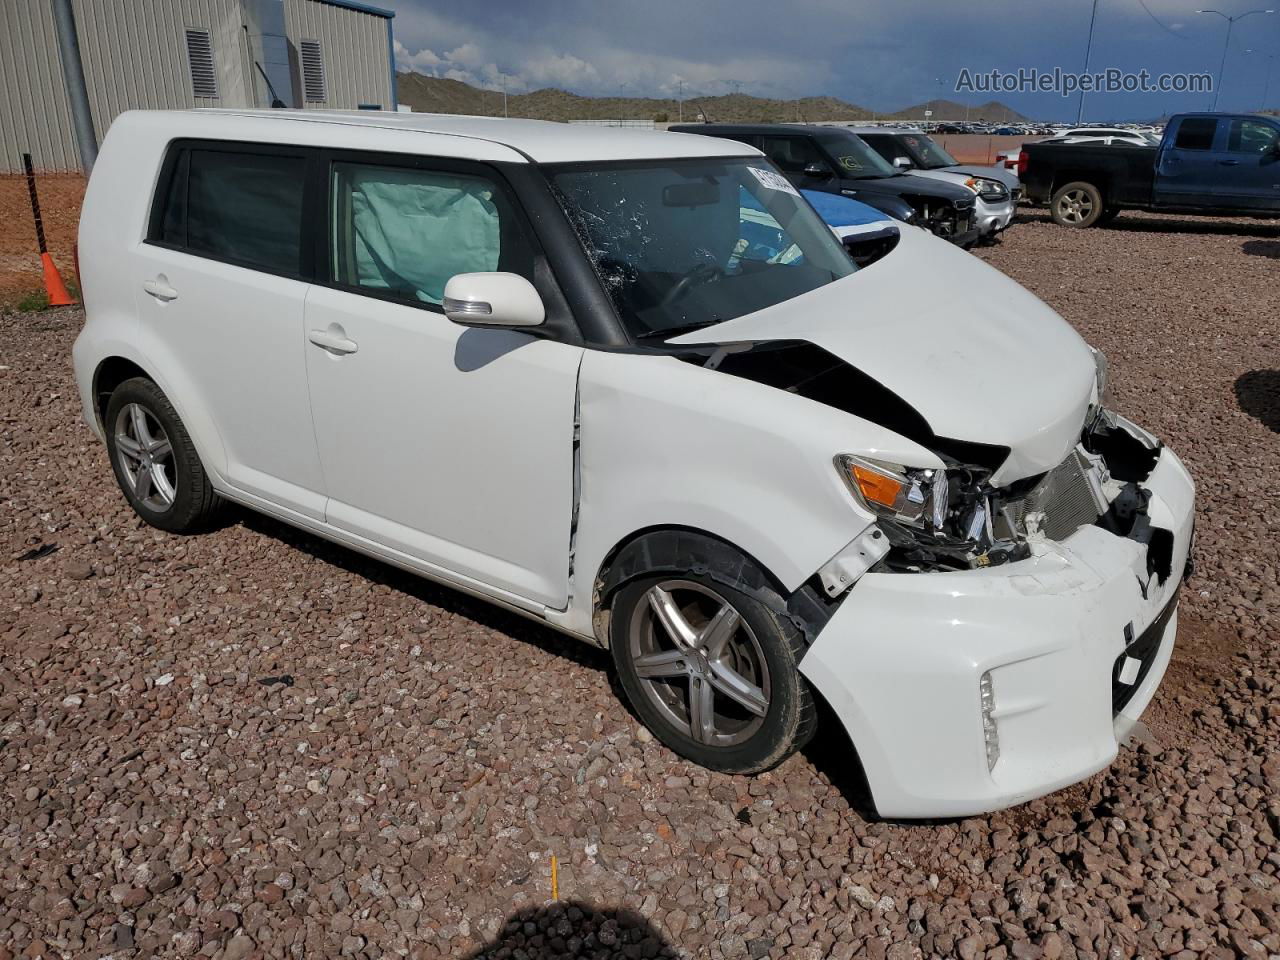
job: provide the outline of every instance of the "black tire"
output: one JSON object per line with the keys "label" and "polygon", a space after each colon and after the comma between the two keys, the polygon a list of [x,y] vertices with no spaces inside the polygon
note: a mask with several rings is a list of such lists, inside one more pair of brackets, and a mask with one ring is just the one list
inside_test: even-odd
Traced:
{"label": "black tire", "polygon": [[1093,226],[1099,221],[1105,208],[1101,191],[1095,186],[1086,182],[1079,181],[1066,184],[1054,193],[1050,206],[1051,215],[1054,222],[1062,226],[1077,228],[1085,228]]}
{"label": "black tire", "polygon": [[1099,225],[1104,225],[1113,221],[1122,213],[1122,209],[1117,207],[1106,207],[1096,223]]}
{"label": "black tire", "polygon": [[[807,743],[817,728],[817,710],[813,694],[797,667],[804,652],[803,637],[791,622],[755,597],[698,573],[641,576],[619,588],[611,604],[610,645],[620,682],[638,716],[660,741],[680,755],[710,769],[727,773],[746,774],[760,772],[774,767]],[[650,602],[650,590],[666,587],[678,601],[686,593],[693,598],[686,609],[687,622],[696,625],[701,592],[706,590],[708,609],[723,600],[741,617],[739,631],[730,643],[740,643],[745,650],[733,656],[738,678],[759,679],[761,675],[752,671],[757,659],[766,667],[765,682],[755,689],[767,692],[762,715],[754,715],[724,694],[714,681],[709,686],[717,725],[746,724],[735,732],[730,725],[719,736],[744,738],[735,743],[709,743],[693,737],[691,698],[696,676],[642,679],[636,664],[638,656],[632,630],[644,631],[660,620]],[[685,725],[673,720],[683,696]],[[675,706],[661,704],[663,695],[669,695]]]}
{"label": "black tire", "polygon": [[[108,401],[104,425],[109,456],[117,482],[134,511],[150,525],[169,532],[186,533],[208,529],[223,506],[201,462],[189,435],[169,400],[156,384],[146,378],[138,377],[122,382],[112,393]],[[143,471],[136,453],[126,453],[125,448],[137,445],[136,431],[125,425],[134,423],[138,407],[144,412],[147,433],[156,439],[154,458],[148,451],[146,463],[148,497],[141,496],[136,476]],[[160,451],[167,440],[169,452],[166,457]]]}

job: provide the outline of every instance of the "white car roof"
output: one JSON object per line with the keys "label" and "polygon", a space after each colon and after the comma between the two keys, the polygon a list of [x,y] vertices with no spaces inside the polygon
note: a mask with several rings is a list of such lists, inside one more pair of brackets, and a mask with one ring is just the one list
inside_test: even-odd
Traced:
{"label": "white car roof", "polygon": [[1064,135],[1081,136],[1079,135],[1098,136],[1127,136],[1140,137],[1141,135],[1138,131],[1107,127],[1086,127],[1082,128],[1074,128],[1064,131]]}
{"label": "white car roof", "polygon": [[873,134],[908,134],[923,135],[922,131],[914,127],[889,127],[867,126],[851,126],[845,128],[856,135]]}
{"label": "white car roof", "polygon": [[[470,141],[476,159],[551,163],[583,161],[637,160],[760,155],[753,147],[721,138],[629,128],[570,124],[537,120],[383,111],[345,111],[200,109],[181,111],[145,111],[168,125],[176,137],[236,137],[251,141],[295,143],[402,152],[427,148],[424,141],[447,137]],[[467,151],[452,149],[450,155],[470,155]]]}

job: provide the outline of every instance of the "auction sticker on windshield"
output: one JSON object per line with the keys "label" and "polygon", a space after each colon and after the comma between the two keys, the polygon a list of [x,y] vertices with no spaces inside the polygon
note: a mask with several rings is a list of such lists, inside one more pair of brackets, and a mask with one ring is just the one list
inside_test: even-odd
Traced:
{"label": "auction sticker on windshield", "polygon": [[747,167],[760,184],[766,188],[785,192],[798,197],[799,193],[787,179],[781,175],[772,171],[755,167]]}

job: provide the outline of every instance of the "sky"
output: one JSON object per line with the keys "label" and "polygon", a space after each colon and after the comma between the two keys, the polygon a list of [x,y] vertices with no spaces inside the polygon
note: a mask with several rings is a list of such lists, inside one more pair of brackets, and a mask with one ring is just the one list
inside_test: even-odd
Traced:
{"label": "sky", "polygon": [[[482,87],[520,92],[551,86],[594,96],[711,96],[739,91],[765,97],[835,96],[882,112],[939,97],[977,105],[992,96],[954,93],[960,71],[1083,70],[1093,0],[807,0],[384,0],[380,5],[394,9],[398,68],[462,80]],[[1224,18],[1194,12],[1205,0],[1098,0],[1090,67],[1161,73],[1219,71],[1227,29]],[[1280,107],[1280,0],[1274,0],[1277,14],[1252,16],[1235,24],[1220,91],[1219,110],[1259,110],[1271,67],[1269,107]],[[1084,120],[1145,120],[1176,111],[1209,109],[1212,94],[1118,93],[1086,96]],[[1031,92],[999,94],[995,97],[1034,119],[1074,121],[1079,98]],[[1226,14],[1235,15],[1266,5],[1252,0],[1206,0]]]}

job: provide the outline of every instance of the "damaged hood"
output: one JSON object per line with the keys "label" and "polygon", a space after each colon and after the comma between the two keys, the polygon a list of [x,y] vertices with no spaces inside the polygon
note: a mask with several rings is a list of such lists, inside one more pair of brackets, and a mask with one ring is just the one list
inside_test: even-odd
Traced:
{"label": "damaged hood", "polygon": [[808,341],[845,361],[911,404],[938,437],[1009,447],[1011,454],[991,478],[998,486],[1057,467],[1078,440],[1095,384],[1095,364],[1089,347],[1063,319],[1023,287],[968,253],[915,228],[903,227],[900,241],[892,254],[848,277],[766,309],[673,338],[671,344],[726,344],[791,340]]}

